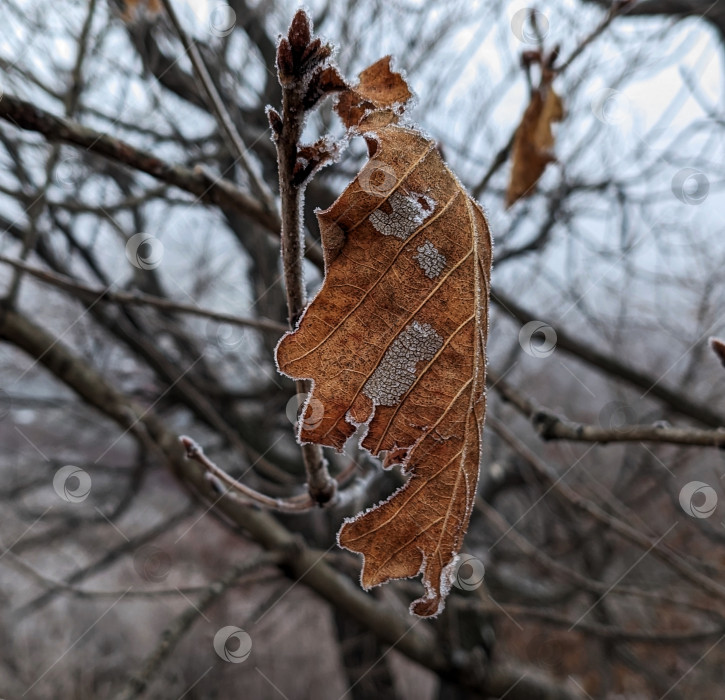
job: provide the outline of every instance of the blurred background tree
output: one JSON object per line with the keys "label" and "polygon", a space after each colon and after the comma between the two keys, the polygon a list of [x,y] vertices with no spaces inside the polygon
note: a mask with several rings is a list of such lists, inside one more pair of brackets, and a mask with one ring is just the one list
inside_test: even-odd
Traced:
{"label": "blurred background tree", "polygon": [[[4,697],[334,698],[713,698],[724,684],[725,534],[721,520],[725,373],[707,339],[723,332],[725,238],[722,231],[725,91],[721,5],[647,0],[611,8],[608,2],[565,0],[527,6],[517,2],[310,2],[316,32],[339,47],[335,60],[348,78],[389,52],[419,96],[413,118],[438,141],[446,160],[487,210],[496,243],[489,348],[489,408],[478,500],[453,593],[438,620],[418,622],[406,612],[415,582],[400,581],[365,594],[358,587],[359,560],[334,545],[341,519],[386,497],[400,484],[400,474],[384,472],[351,443],[343,455],[328,455],[344,496],[337,505],[296,514],[271,512],[229,494],[184,455],[177,437],[191,434],[217,463],[246,485],[273,497],[305,497],[304,469],[292,432],[298,403],[293,384],[277,374],[272,353],[286,323],[276,213],[263,192],[276,192],[278,171],[264,106],[281,101],[274,65],[276,42],[297,7],[294,2],[175,0],[174,5],[246,147],[248,168],[230,148],[177,31],[160,2],[0,0],[0,406],[2,530],[0,537],[0,694]],[[531,197],[505,209],[510,144],[530,94],[521,53],[558,47],[556,87],[567,115],[557,128],[555,156]],[[315,208],[329,206],[366,159],[364,144],[353,141],[342,159],[313,180],[305,202],[307,292],[314,295],[322,276]],[[305,140],[343,132],[328,102],[306,126]]]}

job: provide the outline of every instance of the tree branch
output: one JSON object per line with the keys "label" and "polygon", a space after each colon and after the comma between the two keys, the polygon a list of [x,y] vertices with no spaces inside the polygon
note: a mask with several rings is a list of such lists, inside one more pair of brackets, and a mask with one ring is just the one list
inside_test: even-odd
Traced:
{"label": "tree branch", "polygon": [[161,0],[174,28],[182,43],[191,61],[197,79],[201,85],[213,112],[232,151],[242,165],[248,177],[253,190],[262,202],[268,213],[276,212],[277,208],[274,197],[267,185],[258,175],[247,154],[248,150],[241,136],[237,130],[216,88],[195,42],[187,35],[178,19],[171,0]]}
{"label": "tree branch", "polygon": [[123,305],[133,305],[150,306],[165,311],[183,313],[207,318],[234,325],[275,333],[285,332],[287,327],[270,319],[252,319],[202,308],[195,305],[175,302],[161,297],[140,293],[115,292],[108,289],[93,288],[79,283],[66,276],[52,273],[30,266],[0,254],[0,262],[24,271],[45,283],[72,293],[73,295],[94,303],[100,301],[117,303]]}
{"label": "tree branch", "polygon": [[151,410],[144,409],[111,386],[103,377],[50,333],[8,308],[0,306],[0,338],[12,343],[40,362],[54,375],[81,396],[86,402],[130,432],[161,455],[181,482],[215,504],[215,510],[246,533],[268,551],[295,551],[281,570],[294,580],[303,582],[328,602],[360,622],[383,642],[430,670],[477,693],[481,697],[500,697],[506,694],[507,700],[573,700],[582,696],[527,667],[491,668],[481,680],[481,670],[471,666],[465,658],[448,656],[436,642],[416,629],[416,623],[363,591],[324,561],[324,553],[300,546],[300,540],[267,512],[249,508],[228,495],[219,496],[205,477],[205,472],[192,460],[186,460],[182,445]]}
{"label": "tree branch", "polygon": [[203,201],[232,209],[255,220],[265,228],[277,234],[280,227],[279,217],[274,212],[267,212],[258,201],[229,181],[213,175],[198,167],[193,170],[180,165],[172,165],[141,149],[137,149],[124,141],[81,125],[68,119],[55,116],[27,102],[6,93],[0,101],[0,117],[19,128],[40,133],[50,141],[75,145],[90,152],[121,163],[192,194]]}
{"label": "tree branch", "polygon": [[216,601],[242,576],[263,566],[280,563],[283,559],[282,552],[263,552],[253,558],[233,566],[221,577],[210,585],[198,599],[184,610],[163,632],[157,646],[143,663],[140,671],[129,679],[127,686],[117,695],[117,700],[132,700],[141,696],[156,672],[172,652],[178,643],[189,630],[198,617]]}
{"label": "tree branch", "polygon": [[550,324],[539,316],[525,309],[510,297],[496,288],[491,293],[491,300],[519,322],[523,324],[536,319],[555,328],[557,336],[557,343],[556,347],[602,370],[608,374],[618,377],[639,388],[643,389],[649,394],[663,402],[676,412],[694,419],[705,425],[716,427],[725,426],[725,417],[705,405],[700,404],[661,384],[659,379],[647,373],[634,369],[612,356],[604,353],[578,340],[555,324]]}
{"label": "tree branch", "polygon": [[652,442],[711,447],[725,449],[725,427],[711,430],[672,427],[668,425],[640,425],[632,424],[614,428],[605,428],[595,425],[573,422],[538,404],[513,387],[495,373],[489,370],[489,384],[500,394],[503,399],[516,407],[524,416],[530,420],[538,435],[544,440],[564,440],[584,442],[595,442],[604,444],[614,442]]}
{"label": "tree branch", "polygon": [[[273,130],[277,153],[282,225],[281,238],[283,269],[290,327],[295,328],[305,308],[306,298],[302,266],[304,246],[302,226],[303,200],[306,178],[300,180],[299,146],[306,115],[311,107],[306,101],[316,77],[325,67],[333,49],[327,45],[322,45],[319,39],[312,40],[310,21],[306,13],[302,9],[295,14],[287,37],[280,41],[277,57],[277,71],[282,90],[282,115],[272,110],[268,112]],[[330,477],[321,446],[310,443],[301,445],[310,496],[321,505],[333,501],[336,491],[336,482]],[[307,394],[310,388],[307,381],[296,381],[298,394]]]}

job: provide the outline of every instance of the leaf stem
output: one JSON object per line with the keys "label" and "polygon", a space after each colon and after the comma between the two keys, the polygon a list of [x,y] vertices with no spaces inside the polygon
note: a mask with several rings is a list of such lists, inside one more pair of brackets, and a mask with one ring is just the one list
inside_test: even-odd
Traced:
{"label": "leaf stem", "polygon": [[[321,65],[327,56],[314,50],[321,45],[319,40],[312,41],[310,21],[304,11],[299,11],[293,20],[287,38],[283,38],[278,49],[277,68],[282,91],[282,115],[270,110],[269,114],[277,150],[281,212],[281,249],[288,313],[290,328],[295,328],[305,308],[306,298],[303,273],[304,242],[302,224],[302,209],[305,181],[295,177],[300,143],[306,112],[305,97],[313,70]],[[320,505],[331,502],[336,494],[336,481],[331,478],[321,446],[309,443],[301,445],[310,497]],[[297,393],[306,393],[310,390],[309,381],[296,381]]]}

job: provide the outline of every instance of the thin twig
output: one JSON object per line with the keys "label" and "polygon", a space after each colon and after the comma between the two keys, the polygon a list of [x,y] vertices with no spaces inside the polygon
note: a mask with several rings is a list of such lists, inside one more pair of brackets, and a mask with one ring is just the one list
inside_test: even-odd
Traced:
{"label": "thin twig", "polygon": [[[308,493],[285,498],[276,498],[268,496],[239,482],[208,458],[199,444],[188,436],[181,436],[180,441],[186,452],[187,458],[192,459],[202,465],[210,478],[217,480],[227,487],[229,491],[239,494],[250,502],[264,507],[282,512],[297,513],[304,512],[317,507],[318,503]],[[352,459],[348,466],[335,477],[336,486],[343,484],[357,471],[357,465]],[[353,494],[359,493],[359,489],[356,485],[337,495],[350,494],[344,499],[345,503],[349,501]],[[340,500],[336,497],[335,505],[343,505]]]}
{"label": "thin twig", "polygon": [[132,700],[141,696],[156,672],[170,655],[178,643],[191,627],[198,617],[226,592],[241,576],[265,565],[277,564],[284,559],[284,552],[262,552],[255,557],[232,567],[219,579],[207,587],[203,595],[185,609],[163,632],[157,646],[146,658],[139,672],[130,678],[127,685],[117,696],[117,700]]}
{"label": "thin twig", "polygon": [[630,424],[614,428],[606,428],[595,425],[573,422],[537,404],[497,375],[489,370],[488,381],[504,400],[516,407],[524,416],[530,420],[538,435],[544,440],[564,440],[584,442],[594,442],[603,444],[615,442],[655,442],[708,447],[725,448],[725,427],[712,430],[674,427],[667,425]]}
{"label": "thin twig", "polygon": [[202,308],[195,305],[175,302],[148,294],[119,292],[90,287],[76,282],[68,277],[36,268],[0,254],[0,263],[4,263],[24,271],[43,282],[86,298],[90,301],[99,301],[112,302],[124,305],[138,305],[151,306],[166,311],[183,313],[208,318],[233,325],[249,327],[268,332],[279,333],[287,330],[287,326],[269,319],[252,319]]}
{"label": "thin twig", "polygon": [[268,212],[276,212],[277,208],[273,194],[264,181],[260,178],[248,156],[248,149],[233,122],[213,82],[203,59],[195,42],[188,36],[180,22],[173,7],[171,0],[161,0],[174,28],[182,43],[191,61],[196,76],[207,98],[211,108],[225,136],[228,143],[242,165],[247,175],[255,193],[261,200]]}
{"label": "thin twig", "polygon": [[6,551],[3,560],[20,572],[45,587],[55,589],[81,599],[118,598],[122,594],[128,598],[178,597],[182,595],[192,595],[202,593],[208,589],[210,583],[195,586],[191,586],[137,590],[108,590],[88,589],[68,584],[60,580],[47,577],[29,564],[21,557],[10,551]]}
{"label": "thin twig", "polygon": [[681,393],[664,385],[658,377],[632,367],[614,355],[608,355],[592,345],[583,342],[554,322],[549,322],[523,307],[512,297],[495,288],[491,291],[491,300],[511,316],[523,324],[535,319],[555,329],[557,335],[556,348],[574,356],[612,376],[622,379],[632,385],[644,390],[648,395],[661,401],[678,413],[692,418],[705,425],[715,428],[725,426],[725,417],[709,405],[692,400]]}
{"label": "thin twig", "polygon": [[[41,217],[47,205],[47,197],[49,188],[52,182],[52,177],[60,156],[60,146],[56,144],[51,150],[45,163],[43,184],[33,196],[27,210],[30,223],[26,231],[20,255],[20,260],[25,261],[37,244],[40,234],[39,225]],[[88,41],[96,8],[96,0],[89,0],[88,9],[78,42],[78,50],[71,76],[71,81],[64,96],[64,115],[68,118],[72,117],[77,109],[84,83],[82,72],[84,63],[87,53]],[[6,303],[12,305],[15,301],[19,292],[22,279],[23,271],[16,268],[6,296]]]}
{"label": "thin twig", "polygon": [[587,47],[607,29],[612,22],[629,3],[619,0],[614,0],[607,13],[603,19],[597,27],[577,45],[566,61],[556,69],[557,74],[565,71]]}
{"label": "thin twig", "polygon": [[171,164],[122,140],[90,128],[68,119],[56,116],[12,95],[5,93],[0,101],[0,117],[19,128],[40,133],[49,141],[73,145],[148,174],[159,180],[191,193],[204,201],[227,207],[253,219],[267,230],[278,235],[280,225],[279,216],[274,212],[269,212],[253,197],[230,181],[215,175],[200,167],[190,169],[181,165]]}
{"label": "thin twig", "polygon": [[[313,42],[309,17],[300,9],[293,19],[287,38],[283,38],[278,46],[277,63],[278,75],[282,90],[282,115],[269,111],[277,151],[282,224],[281,239],[283,269],[290,327],[295,327],[305,308],[306,298],[302,266],[304,251],[304,241],[302,227],[304,180],[300,181],[295,177],[298,164],[298,149],[308,108],[305,101],[310,88],[310,76],[322,67],[332,51],[329,47],[321,45],[319,39]],[[321,505],[330,502],[335,496],[336,482],[331,478],[321,446],[311,443],[301,445],[310,496]],[[305,394],[311,389],[307,381],[296,381],[297,394]]]}
{"label": "thin twig", "polygon": [[616,517],[611,515],[597,504],[582,496],[564,483],[559,475],[545,462],[516,437],[502,422],[492,416],[487,419],[488,426],[495,432],[549,484],[549,489],[557,494],[577,509],[599,522],[628,541],[663,561],[672,569],[678,572],[682,577],[719,600],[725,600],[725,587],[711,578],[701,573],[681,556],[661,542],[645,534]]}
{"label": "thin twig", "polygon": [[309,494],[305,494],[287,498],[273,498],[241,483],[221,469],[205,455],[202,448],[191,437],[181,435],[180,440],[186,452],[187,457],[196,461],[203,466],[207,474],[226,485],[230,491],[240,494],[252,503],[283,512],[300,512],[308,510],[315,506],[315,502],[311,498]]}

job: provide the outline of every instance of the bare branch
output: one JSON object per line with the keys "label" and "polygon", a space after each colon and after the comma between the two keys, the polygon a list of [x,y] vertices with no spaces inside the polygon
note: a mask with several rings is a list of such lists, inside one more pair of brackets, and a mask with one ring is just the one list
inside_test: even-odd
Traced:
{"label": "bare branch", "polygon": [[139,672],[131,677],[126,687],[117,696],[117,700],[132,700],[141,696],[155,674],[196,620],[233,585],[241,576],[261,567],[280,563],[284,558],[282,552],[263,552],[253,558],[233,566],[221,577],[206,588],[204,592],[195,602],[191,604],[165,629],[157,646],[146,658]]}
{"label": "bare branch", "polygon": [[505,400],[513,405],[526,417],[530,420],[538,435],[544,440],[564,440],[605,444],[615,442],[644,442],[667,443],[694,446],[725,448],[725,427],[712,430],[689,428],[680,428],[657,424],[649,425],[624,425],[614,428],[606,428],[596,425],[577,423],[560,416],[530,399],[496,374],[489,371],[489,383]]}
{"label": "bare branch", "polygon": [[150,306],[164,311],[177,312],[203,317],[238,326],[254,328],[260,330],[277,334],[285,331],[287,327],[269,319],[252,319],[206,309],[190,304],[175,302],[156,296],[140,293],[117,292],[106,289],[93,288],[79,283],[65,276],[48,272],[28,265],[0,254],[0,262],[24,271],[41,281],[67,291],[87,301],[94,302],[102,301],[128,305]]}
{"label": "bare branch", "polygon": [[205,93],[215,116],[231,148],[241,163],[247,175],[255,193],[260,199],[269,213],[276,212],[277,208],[273,194],[266,184],[259,176],[247,155],[248,149],[236,128],[218,93],[196,44],[185,32],[176,14],[171,0],[161,0],[172,23],[187,52],[192,64],[195,74]]}
{"label": "bare branch", "polygon": [[[283,38],[278,47],[277,66],[283,96],[281,116],[273,110],[268,111],[277,149],[282,222],[281,239],[284,276],[290,328],[295,328],[307,304],[302,267],[304,246],[302,226],[302,211],[305,182],[297,177],[299,145],[306,115],[310,108],[305,102],[310,86],[311,76],[322,69],[331,53],[331,47],[321,44],[319,39],[312,41],[310,21],[304,10],[299,10],[293,19],[287,38]],[[336,484],[329,474],[326,460],[319,445],[308,443],[301,446],[311,497],[321,505],[330,502],[335,496]],[[297,381],[298,395],[309,392],[309,382]]]}
{"label": "bare branch", "polygon": [[148,174],[157,179],[191,193],[203,201],[229,208],[253,219],[265,228],[277,234],[280,227],[280,221],[276,214],[267,212],[261,204],[230,181],[213,175],[201,168],[189,169],[183,166],[169,164],[146,151],[136,148],[121,140],[94,130],[67,119],[55,116],[29,103],[6,93],[0,101],[0,117],[19,128],[40,133],[50,141],[71,144]]}

